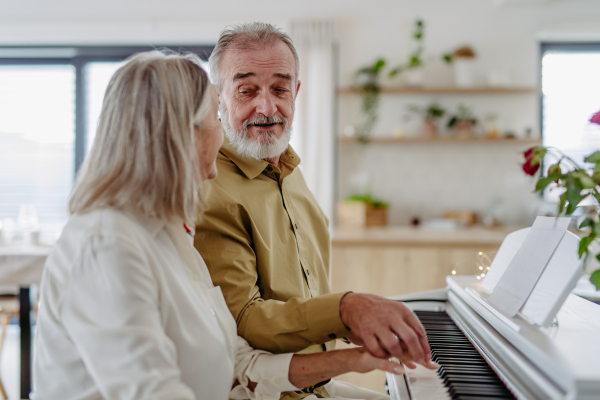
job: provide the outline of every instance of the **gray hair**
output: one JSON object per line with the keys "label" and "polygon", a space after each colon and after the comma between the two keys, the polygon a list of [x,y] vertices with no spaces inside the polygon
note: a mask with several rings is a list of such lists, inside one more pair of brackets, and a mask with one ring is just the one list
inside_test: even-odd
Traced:
{"label": "gray hair", "polygon": [[254,49],[258,43],[266,46],[272,46],[279,42],[285,43],[291,51],[295,59],[296,73],[295,79],[298,80],[299,68],[299,58],[290,36],[283,32],[278,28],[271,24],[260,22],[248,22],[228,26],[221,32],[216,45],[209,59],[209,64],[212,83],[216,86],[217,90],[221,93],[222,85],[222,78],[220,72],[220,64],[224,54],[230,49],[243,50]]}
{"label": "gray hair", "polygon": [[94,144],[79,173],[70,200],[69,208],[72,215],[100,208],[109,207],[135,210],[147,217],[171,220],[180,219],[193,224],[196,213],[202,206],[201,180],[195,145],[194,127],[200,127],[210,109],[209,82],[197,56],[172,54],[158,51],[152,51],[135,55],[113,75],[106,91]]}

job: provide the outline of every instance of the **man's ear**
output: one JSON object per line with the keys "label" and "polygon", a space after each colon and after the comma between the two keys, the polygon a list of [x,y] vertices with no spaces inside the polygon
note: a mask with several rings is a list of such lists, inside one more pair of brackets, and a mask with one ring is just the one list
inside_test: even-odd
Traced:
{"label": "man's ear", "polygon": [[302,81],[298,80],[296,91],[294,99],[296,98],[300,89],[301,83],[301,82]]}

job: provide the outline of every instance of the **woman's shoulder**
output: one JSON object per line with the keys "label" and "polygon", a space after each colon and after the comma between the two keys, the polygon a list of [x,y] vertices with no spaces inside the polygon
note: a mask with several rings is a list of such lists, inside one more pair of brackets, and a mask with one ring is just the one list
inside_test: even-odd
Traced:
{"label": "woman's shoulder", "polygon": [[112,208],[102,208],[79,214],[71,215],[61,235],[55,244],[44,268],[57,277],[66,274],[86,256],[86,252],[97,252],[96,247],[101,244],[103,248],[114,246],[123,247],[134,249],[142,247],[142,243],[151,239],[148,230],[157,228],[153,220],[145,221],[128,212]]}

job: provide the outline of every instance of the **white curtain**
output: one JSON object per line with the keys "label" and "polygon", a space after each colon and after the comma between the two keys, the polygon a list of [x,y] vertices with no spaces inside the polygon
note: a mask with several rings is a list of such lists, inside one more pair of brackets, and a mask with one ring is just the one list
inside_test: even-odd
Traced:
{"label": "white curtain", "polygon": [[300,76],[301,86],[296,103],[296,110],[294,122],[294,132],[291,142],[292,146],[302,159],[300,166],[308,186],[327,216],[331,219],[333,211],[334,193],[334,163],[335,159],[334,106],[335,77],[334,66],[334,43],[336,39],[336,22],[324,21],[312,22],[292,22],[291,27],[291,34],[300,59]]}

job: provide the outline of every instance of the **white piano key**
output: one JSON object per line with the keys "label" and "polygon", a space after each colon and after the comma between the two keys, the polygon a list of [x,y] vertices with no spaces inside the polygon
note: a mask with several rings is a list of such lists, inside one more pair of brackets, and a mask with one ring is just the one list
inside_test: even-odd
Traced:
{"label": "white piano key", "polygon": [[409,369],[405,367],[406,374],[408,378],[408,384],[411,396],[411,400],[442,400],[451,399],[447,388],[438,374],[437,371],[428,369],[419,365],[418,364],[416,369]]}
{"label": "white piano key", "polygon": [[405,367],[405,375],[399,375],[387,374],[388,384],[391,400],[450,400],[451,398],[446,387],[436,371],[427,369],[419,365],[413,370]]}

